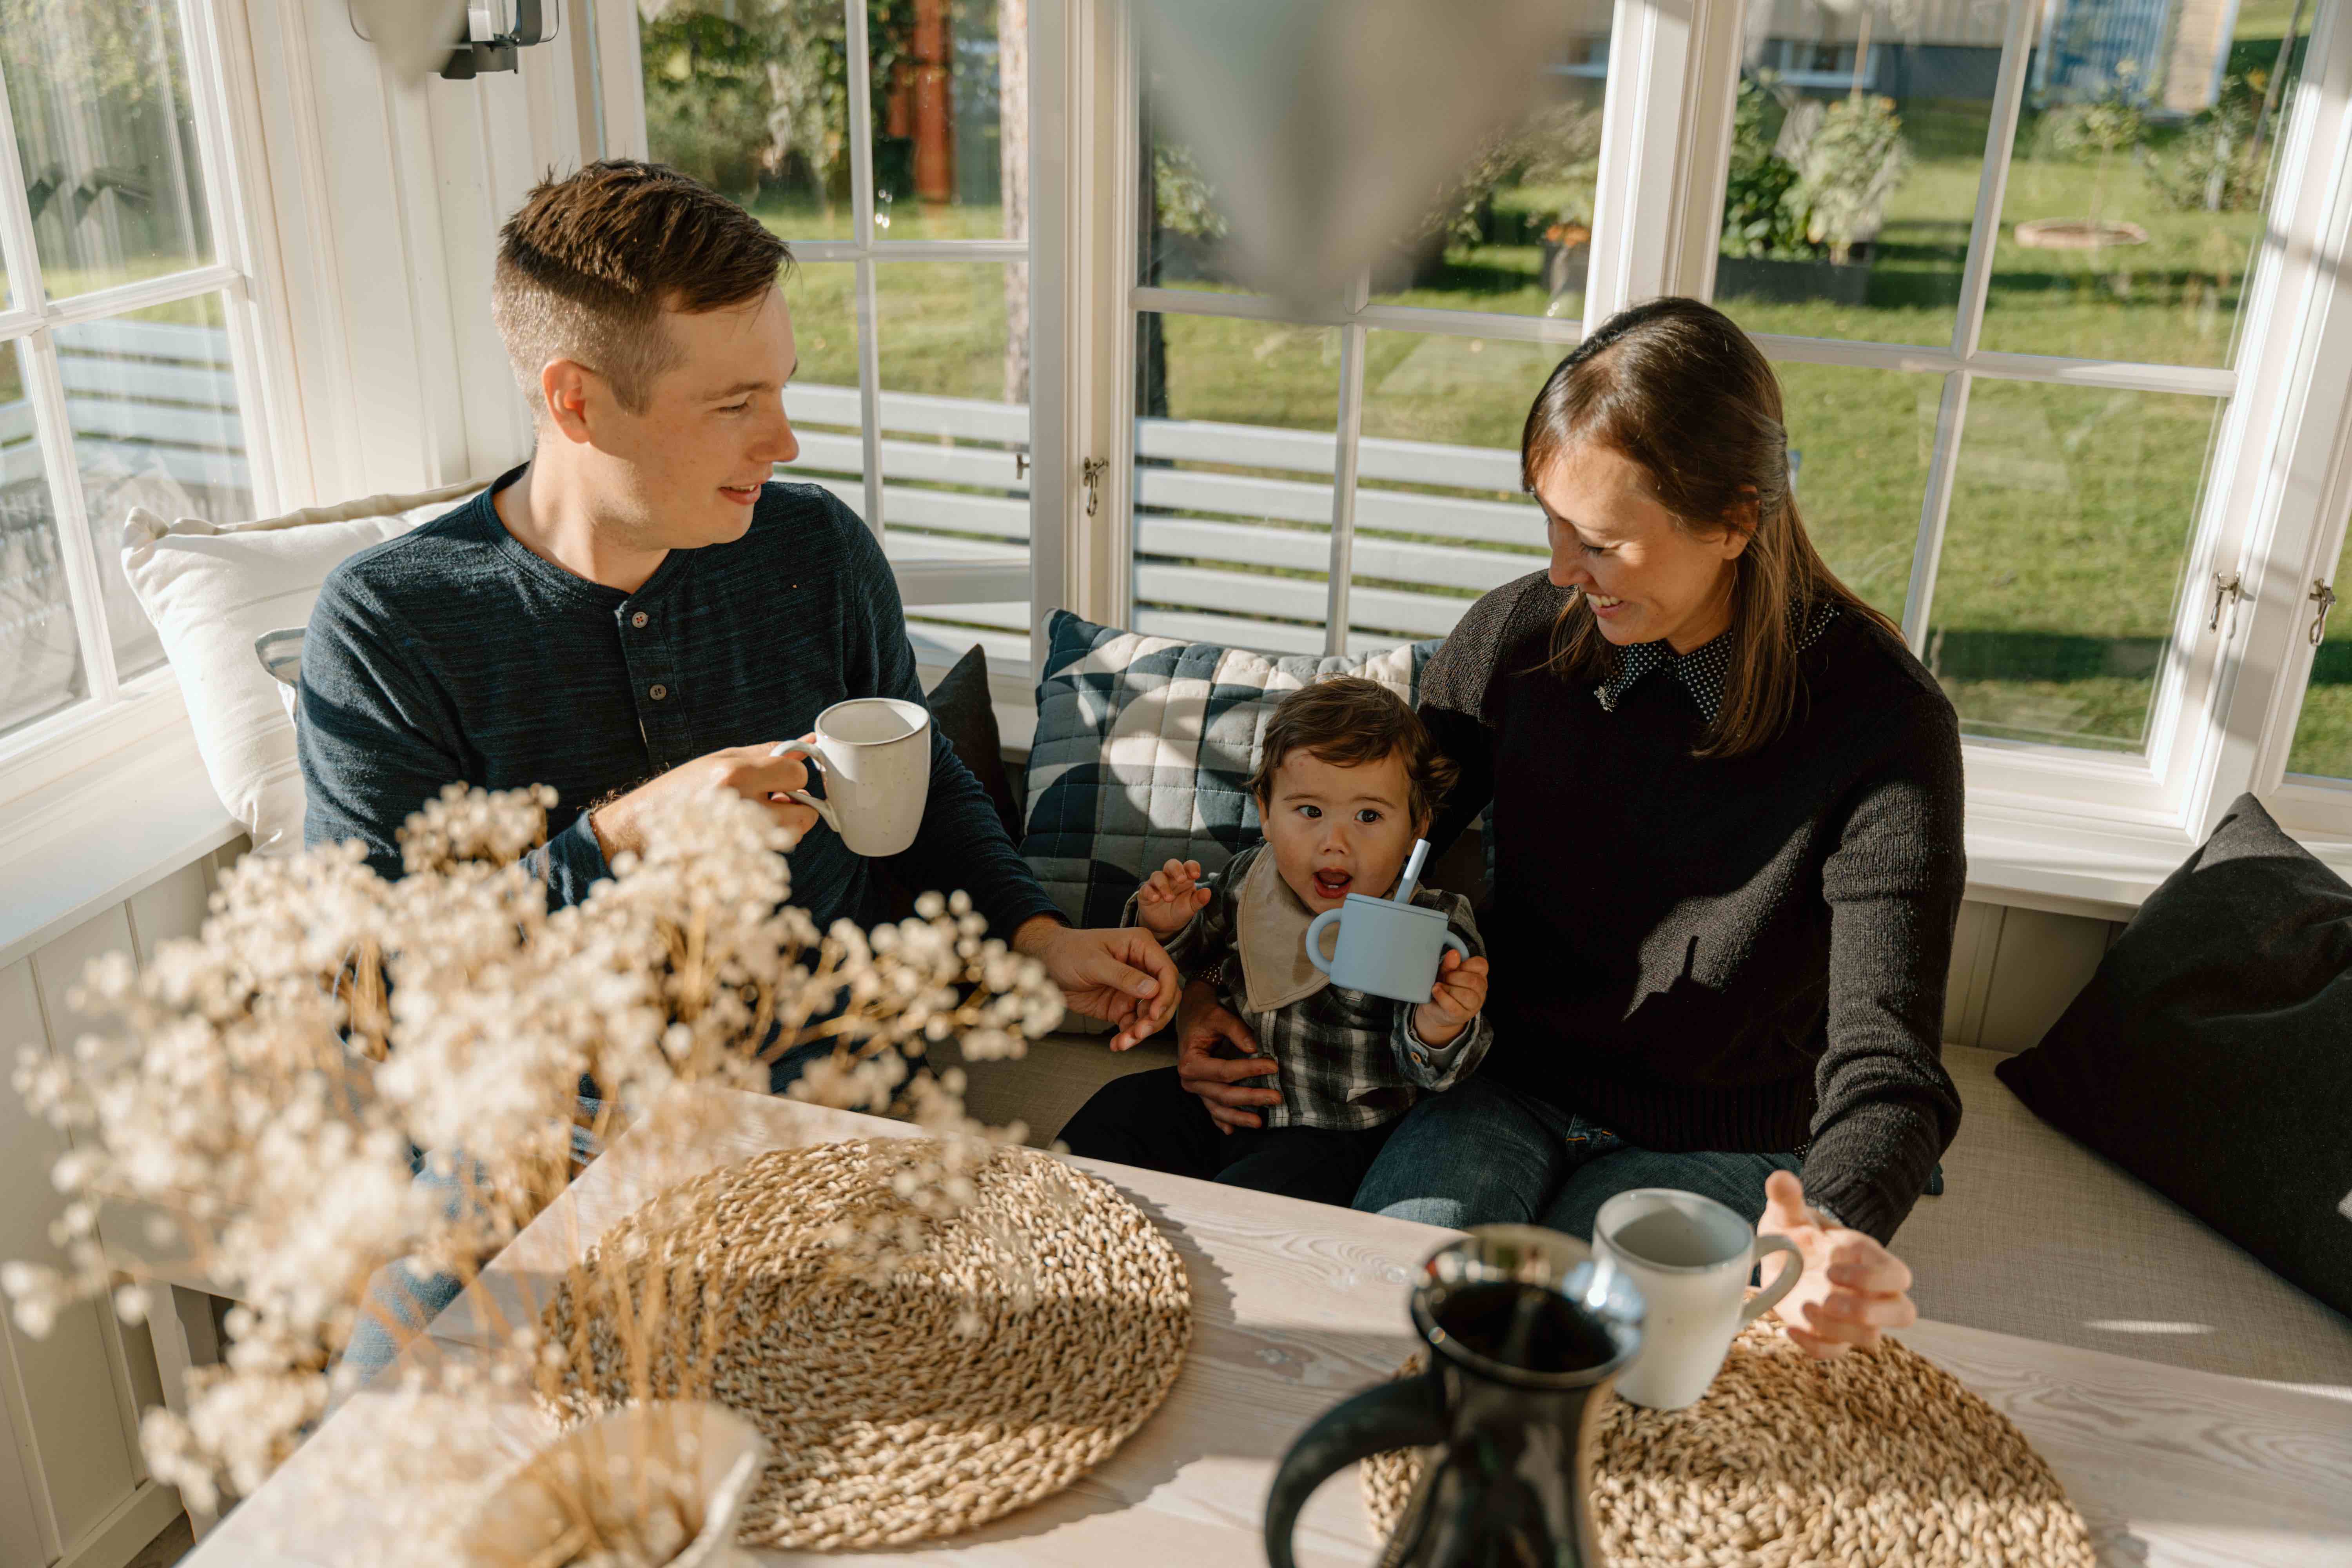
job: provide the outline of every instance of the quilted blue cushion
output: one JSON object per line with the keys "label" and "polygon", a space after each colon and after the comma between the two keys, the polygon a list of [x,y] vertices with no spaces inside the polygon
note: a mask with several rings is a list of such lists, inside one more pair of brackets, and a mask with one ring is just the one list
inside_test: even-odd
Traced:
{"label": "quilted blue cushion", "polygon": [[1257,765],[1265,725],[1282,697],[1322,676],[1341,673],[1370,676],[1414,702],[1422,669],[1443,639],[1428,639],[1371,656],[1280,657],[1104,627],[1061,610],[1048,622],[1049,646],[1038,689],[1037,724],[1029,756],[1023,853],[1066,914],[1078,926],[1113,926],[1140,878],[1171,858],[1195,859],[1212,873],[1262,837],[1257,813],[1244,785]]}

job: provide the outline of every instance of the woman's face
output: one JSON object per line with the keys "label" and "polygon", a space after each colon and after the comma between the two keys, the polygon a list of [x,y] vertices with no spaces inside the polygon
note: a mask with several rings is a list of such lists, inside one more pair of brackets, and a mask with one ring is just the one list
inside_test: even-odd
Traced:
{"label": "woman's face", "polygon": [[1618,646],[1667,640],[1678,653],[1688,653],[1717,637],[1730,626],[1733,563],[1748,544],[1748,533],[1727,526],[1709,538],[1683,527],[1651,491],[1644,470],[1613,448],[1584,441],[1565,449],[1538,483],[1536,494],[1547,515],[1551,560],[1549,577],[1557,587],[1581,589],[1604,637]]}

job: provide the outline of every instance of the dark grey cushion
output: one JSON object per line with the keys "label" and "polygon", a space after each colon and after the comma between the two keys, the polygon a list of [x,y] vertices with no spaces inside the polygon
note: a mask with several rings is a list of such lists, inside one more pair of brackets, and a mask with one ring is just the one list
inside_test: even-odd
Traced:
{"label": "dark grey cushion", "polygon": [[932,688],[925,699],[936,726],[982,786],[1011,838],[1017,844],[1021,836],[1020,814],[1003,762],[1002,742],[992,702],[986,660],[982,647],[975,644]]}
{"label": "dark grey cushion", "polygon": [[2037,1047],[1997,1065],[1996,1073],[2035,1113],[2186,1207],[2291,1281],[2339,1310],[2352,1313],[2352,888],[2284,833],[2251,795],[2235,802],[2208,841],[2143,904],[2083,991]]}

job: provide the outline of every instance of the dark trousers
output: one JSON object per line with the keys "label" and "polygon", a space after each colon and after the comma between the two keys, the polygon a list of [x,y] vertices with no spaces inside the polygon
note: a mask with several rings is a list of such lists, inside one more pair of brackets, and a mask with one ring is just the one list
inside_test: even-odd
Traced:
{"label": "dark trousers", "polygon": [[1096,1092],[1062,1129],[1058,1139],[1076,1154],[1342,1206],[1349,1205],[1396,1123],[1363,1131],[1337,1131],[1305,1126],[1221,1131],[1200,1100],[1183,1089],[1174,1067],[1135,1073],[1112,1081]]}

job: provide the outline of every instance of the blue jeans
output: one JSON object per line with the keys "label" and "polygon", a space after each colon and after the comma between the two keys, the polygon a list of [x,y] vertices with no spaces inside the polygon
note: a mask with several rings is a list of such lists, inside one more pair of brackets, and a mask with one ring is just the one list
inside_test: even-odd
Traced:
{"label": "blue jeans", "polygon": [[1764,1182],[1773,1170],[1799,1171],[1802,1162],[1796,1154],[1709,1152],[1666,1153],[1634,1146],[1614,1132],[1536,1097],[1478,1076],[1420,1101],[1395,1130],[1357,1191],[1354,1208],[1454,1228],[1494,1223],[1535,1223],[1590,1241],[1597,1211],[1611,1196],[1636,1188],[1668,1187],[1696,1192],[1721,1202],[1753,1224],[1764,1211]]}

